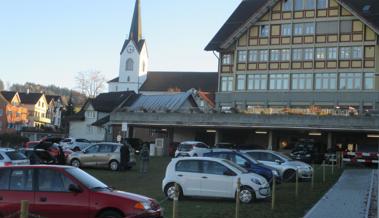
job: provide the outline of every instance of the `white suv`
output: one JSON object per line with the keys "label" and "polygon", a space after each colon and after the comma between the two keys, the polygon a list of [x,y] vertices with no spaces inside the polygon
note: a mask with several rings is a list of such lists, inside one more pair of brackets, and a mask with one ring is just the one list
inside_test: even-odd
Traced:
{"label": "white suv", "polygon": [[20,152],[10,148],[0,148],[0,167],[4,166],[21,165],[28,165],[30,164],[30,160],[23,154]]}
{"label": "white suv", "polygon": [[61,146],[65,149],[70,149],[74,151],[80,151],[87,147],[91,145],[91,142],[85,139],[77,138],[79,139],[71,138],[64,138],[60,143]]}
{"label": "white suv", "polygon": [[210,147],[204,143],[203,142],[195,141],[186,141],[181,143],[180,143],[175,153],[175,157],[192,157],[203,156],[204,153],[208,153],[210,151]]}
{"label": "white suv", "polygon": [[175,183],[179,185],[180,196],[193,196],[206,197],[229,198],[235,198],[237,189],[237,181],[239,177],[241,179],[240,200],[244,203],[249,203],[256,198],[257,199],[263,199],[270,196],[270,187],[266,179],[261,176],[254,173],[250,173],[239,166],[228,160],[205,157],[187,157],[183,158],[176,158],[171,161],[167,167],[165,177],[162,183],[162,190],[168,198],[173,199],[175,191]]}

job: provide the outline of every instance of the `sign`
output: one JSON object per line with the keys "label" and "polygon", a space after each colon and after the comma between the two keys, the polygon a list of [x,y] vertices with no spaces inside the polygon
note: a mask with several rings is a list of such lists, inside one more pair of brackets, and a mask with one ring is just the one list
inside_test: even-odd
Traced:
{"label": "sign", "polygon": [[122,136],[121,135],[117,135],[117,142],[120,143],[122,138]]}
{"label": "sign", "polygon": [[128,130],[128,123],[124,122],[123,124],[122,122],[122,130],[123,132],[127,132]]}

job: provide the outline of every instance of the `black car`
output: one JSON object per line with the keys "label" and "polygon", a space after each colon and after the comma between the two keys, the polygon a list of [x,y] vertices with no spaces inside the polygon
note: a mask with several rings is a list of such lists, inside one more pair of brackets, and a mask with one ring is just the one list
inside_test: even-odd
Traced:
{"label": "black car", "polygon": [[317,144],[312,141],[300,141],[295,144],[295,145],[293,150],[291,151],[290,156],[292,159],[297,160],[308,163],[321,163],[324,159],[324,154],[326,153],[321,151],[321,145]]}
{"label": "black car", "polygon": [[20,152],[21,152],[30,160],[30,164],[56,164],[57,162],[55,158],[47,151],[42,149],[36,149],[29,148],[25,149],[21,149]]}

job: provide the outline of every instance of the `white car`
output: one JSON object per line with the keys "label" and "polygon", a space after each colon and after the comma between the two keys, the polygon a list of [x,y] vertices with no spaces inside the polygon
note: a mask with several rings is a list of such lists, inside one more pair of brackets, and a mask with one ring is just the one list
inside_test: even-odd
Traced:
{"label": "white car", "polygon": [[28,165],[30,164],[30,160],[23,154],[20,152],[10,148],[0,148],[0,167],[4,166],[21,165]]}
{"label": "white car", "polygon": [[245,150],[241,152],[246,153],[252,157],[265,165],[275,168],[279,172],[282,177],[282,180],[286,182],[293,181],[296,176],[296,170],[298,170],[300,179],[308,179],[312,177],[313,169],[310,165],[303,162],[293,160],[289,157],[281,153],[269,150]]}
{"label": "white car", "polygon": [[165,177],[162,182],[162,190],[168,198],[173,199],[175,192],[175,183],[179,185],[180,196],[194,196],[205,197],[228,198],[234,199],[236,195],[238,178],[241,178],[240,200],[244,203],[249,203],[255,199],[263,199],[269,197],[271,193],[269,184],[266,179],[259,175],[254,173],[249,173],[243,168],[228,160],[215,158],[203,157],[186,157],[182,158],[176,158],[171,161],[167,167]]}
{"label": "white car", "polygon": [[210,151],[210,147],[204,143],[203,142],[195,141],[186,141],[180,143],[175,153],[175,157],[192,157],[203,156],[204,153],[208,153]]}
{"label": "white car", "polygon": [[91,145],[91,142],[85,139],[77,138],[64,138],[60,143],[61,146],[65,149],[69,149],[75,151],[80,151],[87,147]]}

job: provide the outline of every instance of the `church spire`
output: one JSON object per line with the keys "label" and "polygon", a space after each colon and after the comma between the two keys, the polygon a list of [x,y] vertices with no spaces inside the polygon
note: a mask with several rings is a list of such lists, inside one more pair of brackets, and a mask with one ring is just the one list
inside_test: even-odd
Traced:
{"label": "church spire", "polygon": [[138,45],[138,43],[142,38],[142,30],[141,17],[141,13],[140,0],[136,0],[134,12],[132,22],[130,31],[129,36],[129,40],[134,40]]}

